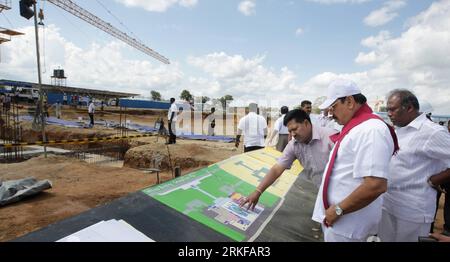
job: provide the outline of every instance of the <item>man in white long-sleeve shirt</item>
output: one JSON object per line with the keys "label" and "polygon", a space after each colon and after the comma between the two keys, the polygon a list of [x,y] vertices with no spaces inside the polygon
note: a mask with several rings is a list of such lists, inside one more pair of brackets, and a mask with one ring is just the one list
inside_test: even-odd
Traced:
{"label": "man in white long-sleeve shirt", "polygon": [[95,106],[93,101],[91,100],[88,107],[88,112],[90,119],[90,125],[88,126],[93,127],[94,125],[94,120]]}
{"label": "man in white long-sleeve shirt", "polygon": [[419,104],[415,95],[407,90],[394,90],[389,94],[387,105],[388,115],[392,122],[397,127],[396,131],[399,141],[400,151],[390,160],[388,189],[384,197],[382,213],[382,219],[380,224],[379,235],[382,241],[391,242],[417,242],[419,236],[428,236],[430,226],[434,219],[436,207],[436,194],[442,184],[450,180],[450,135],[444,128],[427,119],[425,113],[419,113]]}
{"label": "man in white long-sleeve shirt", "polygon": [[169,109],[168,112],[168,119],[169,137],[169,141],[166,143],[169,144],[175,144],[176,142],[176,127],[177,117],[179,110],[175,102],[175,98],[171,98],[170,101],[171,104]]}
{"label": "man in white long-sleeve shirt", "polygon": [[282,153],[289,141],[288,138],[289,134],[287,126],[284,125],[284,119],[286,115],[289,111],[289,108],[286,106],[282,106],[280,112],[281,112],[281,116],[275,121],[271,134],[267,141],[267,145],[271,144],[274,137],[278,135],[278,140],[276,145],[276,149]]}
{"label": "man in white long-sleeve shirt", "polygon": [[329,84],[327,100],[319,107],[322,109],[329,108],[337,122],[345,127],[337,136],[332,136],[331,140],[335,143],[327,164],[317,198],[313,215],[313,220],[322,224],[325,242],[345,242],[366,241],[367,237],[376,233],[378,229],[378,224],[381,218],[382,195],[386,190],[387,186],[389,162],[392,154],[398,150],[397,138],[393,129],[377,116],[373,112],[367,104],[367,100],[353,81],[339,79]]}

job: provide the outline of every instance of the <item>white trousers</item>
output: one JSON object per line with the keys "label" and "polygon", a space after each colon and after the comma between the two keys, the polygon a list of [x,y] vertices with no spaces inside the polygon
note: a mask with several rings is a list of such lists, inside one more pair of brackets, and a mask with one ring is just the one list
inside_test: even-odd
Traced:
{"label": "white trousers", "polygon": [[322,225],[322,228],[324,236],[324,241],[327,242],[366,242],[367,238],[359,239],[350,238],[334,233],[333,229],[329,227],[324,227],[326,226]]}
{"label": "white trousers", "polygon": [[382,242],[418,242],[418,237],[421,236],[427,237],[430,231],[431,223],[417,223],[403,220],[393,215],[388,212],[383,208],[382,213],[382,217],[381,221],[379,225],[379,236]]}

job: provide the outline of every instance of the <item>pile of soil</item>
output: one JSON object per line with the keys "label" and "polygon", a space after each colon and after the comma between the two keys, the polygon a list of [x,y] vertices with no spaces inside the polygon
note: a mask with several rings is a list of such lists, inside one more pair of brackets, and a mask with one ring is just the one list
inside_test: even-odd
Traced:
{"label": "pile of soil", "polygon": [[[162,159],[160,167],[163,170],[169,170],[173,166],[179,166],[183,170],[191,169],[210,165],[233,156],[240,153],[234,148],[234,144],[227,144],[214,142],[200,141],[178,140],[176,144],[169,145],[167,146],[164,139],[151,137],[144,139],[139,143],[148,143],[144,145],[137,146],[127,151],[124,161],[124,166],[135,168],[150,168],[154,166],[152,160],[157,156],[161,156]],[[170,161],[169,158],[169,151],[170,153]]]}
{"label": "pile of soil", "polygon": [[[77,128],[67,127],[52,125],[48,125],[46,128],[46,135],[47,141],[54,140],[73,139],[96,138],[108,137],[110,136],[117,135],[118,130],[103,128],[105,127],[97,127],[90,129]],[[32,124],[28,122],[25,123],[22,123],[22,140],[25,142],[30,142],[30,143],[42,140],[42,131],[36,131],[31,128]]]}

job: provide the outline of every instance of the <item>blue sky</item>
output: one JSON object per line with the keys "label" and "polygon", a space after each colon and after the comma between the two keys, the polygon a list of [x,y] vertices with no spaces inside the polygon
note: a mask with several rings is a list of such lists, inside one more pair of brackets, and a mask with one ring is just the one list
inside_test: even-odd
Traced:
{"label": "blue sky", "polygon": [[[164,97],[179,96],[181,90],[186,89],[197,95],[216,97],[230,94],[243,103],[253,100],[262,103],[296,105],[303,99],[315,100],[326,93],[326,86],[333,78],[342,77],[354,79],[372,102],[385,96],[388,91],[395,88],[408,88],[416,92],[420,99],[430,102],[437,113],[450,113],[450,93],[449,84],[450,55],[444,46],[450,46],[449,34],[450,1],[406,0],[249,0],[245,1],[233,0],[77,0],[76,3],[127,33],[131,31],[148,46],[171,60],[171,65],[165,65],[123,44],[106,34],[49,3],[41,3],[45,13],[45,43],[45,69],[44,82],[50,82],[49,72],[58,65],[66,69],[69,85],[140,93],[148,97],[150,90],[160,91]],[[37,79],[32,50],[32,22],[18,16],[18,4],[14,0],[13,9],[0,15],[0,26],[13,28],[29,33],[2,46],[2,59],[0,77],[31,81]],[[126,29],[97,2],[106,6],[127,27]],[[21,58],[27,54],[30,58]]]}

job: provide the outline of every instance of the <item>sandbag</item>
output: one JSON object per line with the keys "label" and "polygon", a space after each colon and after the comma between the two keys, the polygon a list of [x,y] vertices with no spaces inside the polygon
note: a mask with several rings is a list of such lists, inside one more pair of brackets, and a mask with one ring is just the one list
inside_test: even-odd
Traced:
{"label": "sandbag", "polygon": [[44,190],[48,189],[52,187],[52,183],[48,180],[37,181],[34,177],[27,178],[18,180],[13,180],[0,182],[0,206],[2,206],[19,201],[26,197],[34,195]]}

